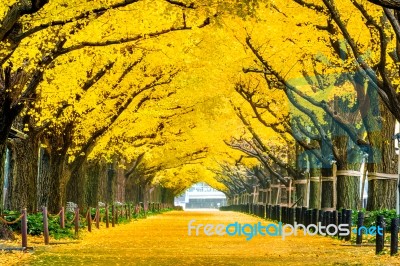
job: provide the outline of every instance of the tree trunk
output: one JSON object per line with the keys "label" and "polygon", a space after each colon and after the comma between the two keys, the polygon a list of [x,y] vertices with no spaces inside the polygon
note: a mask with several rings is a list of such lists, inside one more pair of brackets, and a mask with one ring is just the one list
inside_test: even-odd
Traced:
{"label": "tree trunk", "polygon": [[92,162],[88,163],[87,170],[87,187],[86,185],[87,204],[88,206],[95,207],[99,201],[99,184],[100,170],[101,170],[99,161],[94,161],[96,162]]}
{"label": "tree trunk", "polygon": [[321,189],[322,189],[321,196],[321,209],[328,209],[335,208],[334,203],[334,184],[333,180],[331,180],[333,177],[333,173],[332,168],[327,165],[321,169],[322,178],[322,182]]}
{"label": "tree trunk", "polygon": [[31,213],[37,211],[37,187],[38,165],[38,141],[35,133],[29,136],[26,140],[18,139],[13,140],[14,142],[13,149],[13,153],[15,164],[13,177],[14,177],[13,181],[12,192],[13,197],[11,205],[12,209],[19,210],[23,208],[27,208],[27,211]]}
{"label": "tree trunk", "polygon": [[[302,174],[300,179],[298,179],[294,180],[295,185],[296,189],[296,196],[297,200],[301,198],[301,199],[297,204],[297,206],[308,206],[307,203],[307,184],[306,175]],[[300,171],[305,172],[307,170],[307,166],[308,156],[306,156],[303,149],[300,145],[296,143],[296,164],[296,168],[302,170]]]}
{"label": "tree trunk", "polygon": [[117,175],[116,180],[117,185],[116,189],[117,193],[116,197],[117,201],[121,202],[125,202],[125,193],[126,179],[124,175],[124,169],[123,169],[120,167],[118,167],[117,170]]}
{"label": "tree trunk", "polygon": [[[45,206],[49,207],[49,202],[50,194],[51,181],[50,176],[51,178],[51,169],[50,171],[51,163],[51,159],[50,155],[46,149],[40,148],[39,168],[38,181],[38,208],[39,210],[41,206]],[[53,213],[54,209],[55,208],[49,208]],[[52,192],[55,193],[59,193],[57,192]]]}
{"label": "tree trunk", "polygon": [[115,201],[114,194],[114,182],[116,174],[113,163],[108,165],[107,176],[107,188],[106,201],[111,204]]}
{"label": "tree trunk", "polygon": [[394,209],[396,208],[397,178],[393,179],[373,179],[373,176],[380,173],[389,174],[397,174],[397,157],[395,153],[393,141],[391,139],[395,131],[394,129],[395,125],[395,118],[381,102],[380,109],[382,121],[382,127],[380,131],[369,132],[368,136],[370,143],[372,146],[370,159],[368,165],[368,173],[369,177],[368,186],[368,193],[367,210]]}
{"label": "tree trunk", "polygon": [[14,177],[13,176],[14,171],[13,170],[15,165],[14,156],[12,156],[13,149],[12,148],[12,144],[9,142],[7,146],[6,159],[6,161],[8,165],[5,165],[6,169],[5,176],[6,181],[7,179],[7,189],[5,197],[5,203],[4,201],[5,210],[12,210],[12,203],[13,197],[12,190]]}
{"label": "tree trunk", "polygon": [[[354,171],[358,172],[360,168],[362,157],[361,151],[344,130],[343,130],[342,125],[337,122],[333,122],[332,129],[332,144],[336,150],[337,170],[337,182],[336,186],[337,200],[337,205],[336,207],[339,211],[341,208],[350,209],[357,209],[360,196],[360,176],[347,171]],[[352,123],[356,124],[359,120],[359,115],[358,110],[354,110],[350,109],[351,104],[348,100],[336,97],[335,100],[335,111]],[[340,171],[346,171],[341,173]]]}
{"label": "tree trunk", "polygon": [[66,197],[67,201],[70,201],[76,203],[82,209],[86,208],[87,207],[86,200],[86,194],[85,196],[86,188],[86,178],[85,171],[86,165],[82,163],[82,166],[75,169],[71,171],[71,174],[69,179],[67,183],[66,192]]}
{"label": "tree trunk", "polygon": [[[64,185],[68,172],[66,168],[66,155],[59,152],[53,148],[50,153],[50,186],[48,187],[43,187],[42,193],[45,195],[48,195],[48,208],[50,212],[58,212],[60,208],[65,205],[64,192],[65,194],[65,185]],[[43,171],[47,170],[43,167]]]}
{"label": "tree trunk", "polygon": [[321,172],[320,165],[313,154],[312,153],[308,153],[308,159],[310,167],[310,189],[309,208],[315,209],[313,208],[319,208],[320,190],[320,178]]}
{"label": "tree trunk", "polygon": [[0,144],[0,214],[4,213],[3,212],[4,206],[4,202],[3,198],[4,198],[3,192],[4,182],[5,166],[6,152],[6,143],[4,140],[3,144],[1,141]]}

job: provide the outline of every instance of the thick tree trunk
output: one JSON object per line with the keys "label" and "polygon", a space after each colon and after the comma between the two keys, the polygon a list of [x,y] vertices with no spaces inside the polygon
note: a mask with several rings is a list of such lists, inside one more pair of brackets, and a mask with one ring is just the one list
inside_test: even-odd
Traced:
{"label": "thick tree trunk", "polygon": [[382,120],[382,129],[379,131],[369,132],[368,137],[372,147],[372,156],[370,156],[368,166],[368,173],[369,177],[368,186],[368,193],[367,210],[394,209],[396,208],[396,200],[397,182],[396,178],[390,179],[375,179],[375,176],[382,178],[379,173],[392,174],[396,177],[397,171],[397,158],[391,138],[394,133],[395,119],[385,106],[381,104],[380,108]]}
{"label": "thick tree trunk", "polygon": [[337,188],[338,194],[337,198],[338,200],[337,205],[337,209],[340,209],[339,210],[343,208],[348,209],[357,209],[359,200],[360,198],[360,194],[359,177],[351,176],[338,176],[337,181]]}
{"label": "thick tree trunk", "polygon": [[117,193],[116,197],[117,201],[121,202],[125,202],[126,197],[125,194],[126,179],[124,173],[124,169],[123,169],[120,167],[118,167],[117,170],[117,174],[116,181],[117,185],[116,189]]}
{"label": "thick tree trunk", "polygon": [[5,197],[5,203],[4,201],[5,210],[12,210],[12,203],[13,197],[12,190],[14,177],[13,176],[14,171],[13,170],[15,165],[14,156],[12,156],[13,149],[12,148],[12,144],[9,142],[7,146],[6,161],[8,165],[4,165],[7,169],[5,173],[5,178],[7,181],[7,189]]}
{"label": "thick tree trunk", "polygon": [[4,198],[3,192],[4,182],[5,166],[6,152],[6,143],[4,140],[4,143],[0,142],[0,214],[4,213],[3,212],[4,207],[4,202],[3,198]]}
{"label": "thick tree trunk", "polygon": [[[307,183],[306,176],[303,174],[300,179],[293,180],[296,188],[296,196],[297,200],[301,198],[301,199],[297,204],[297,206],[303,207],[304,206],[308,206],[307,201]],[[296,144],[296,168],[302,170],[300,171],[305,172],[307,170],[307,166],[308,156],[304,156],[304,151],[302,147],[300,145]]]}
{"label": "thick tree trunk", "polygon": [[334,203],[334,189],[333,174],[332,167],[326,166],[321,169],[322,178],[322,182],[321,189],[322,189],[321,194],[321,209],[328,209],[335,208]]}
{"label": "thick tree trunk", "polygon": [[[50,195],[54,193],[58,193],[58,191],[56,191],[52,193],[50,192],[51,182],[51,159],[50,155],[46,149],[40,148],[39,168],[38,181],[38,208],[39,210],[41,206],[45,206],[49,207],[49,201]],[[55,212],[55,207],[54,209],[52,205],[50,209],[52,213],[54,210]]]}
{"label": "thick tree trunk", "polygon": [[108,166],[107,173],[107,186],[106,201],[111,204],[115,201],[115,197],[114,196],[115,192],[114,185],[114,181],[116,176],[116,172],[113,164],[109,164]]}
{"label": "thick tree trunk", "polygon": [[66,192],[66,198],[68,202],[73,202],[77,204],[81,209],[85,209],[87,207],[86,200],[86,180],[86,176],[85,171],[86,165],[82,163],[82,166],[77,168],[72,171],[69,179],[67,183]]}
{"label": "thick tree trunk", "polygon": [[[348,209],[357,209],[360,197],[360,176],[347,171],[354,171],[358,172],[360,168],[362,157],[361,151],[355,143],[350,138],[347,133],[343,130],[342,125],[335,121],[332,127],[332,140],[334,147],[336,150],[337,170],[336,188],[337,198],[337,204],[336,208],[339,210],[343,208]],[[346,99],[336,98],[335,101],[335,111],[352,123],[356,123],[359,119],[359,114],[353,110],[350,109],[350,104]]]}
{"label": "thick tree trunk", "polygon": [[50,160],[50,186],[46,188],[43,188],[42,193],[49,196],[48,201],[48,207],[49,211],[54,213],[59,211],[60,207],[64,206],[66,202],[64,194],[65,194],[65,180],[67,179],[68,173],[66,167],[66,163],[65,154],[59,154],[56,150],[52,150],[50,154],[51,155]]}
{"label": "thick tree trunk", "polygon": [[13,153],[15,164],[13,171],[13,178],[12,194],[13,196],[11,204],[11,208],[14,210],[19,210],[23,208],[27,208],[27,211],[31,213],[37,211],[37,187],[38,165],[38,142],[37,137],[34,135],[29,137],[25,140],[17,139],[14,140]]}
{"label": "thick tree trunk", "polygon": [[86,185],[87,204],[88,206],[95,207],[99,201],[99,184],[100,170],[101,170],[99,161],[94,161],[96,162],[92,162],[88,163],[87,168],[87,187]]}
{"label": "thick tree trunk", "polygon": [[[310,170],[309,168],[310,174],[310,189],[309,208],[315,209],[313,208],[319,209],[320,197],[320,183],[321,169],[321,165],[319,161],[311,152],[308,152],[308,159]],[[316,142],[314,139],[311,143]]]}
{"label": "thick tree trunk", "polygon": [[137,203],[140,201],[139,198],[139,193],[140,187],[136,180],[132,178],[128,178],[126,181],[125,191],[126,199],[127,202],[132,202],[136,204]]}

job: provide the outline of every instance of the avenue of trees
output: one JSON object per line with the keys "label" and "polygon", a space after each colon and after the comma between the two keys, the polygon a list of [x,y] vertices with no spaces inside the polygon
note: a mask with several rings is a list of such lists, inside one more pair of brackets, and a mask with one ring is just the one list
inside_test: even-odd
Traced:
{"label": "avenue of trees", "polygon": [[[250,194],[256,186],[266,189],[280,185],[295,187],[293,201],[300,200],[299,205],[326,208],[360,208],[361,181],[368,172],[368,196],[367,209],[395,208],[397,180],[397,157],[394,146],[395,122],[400,119],[400,42],[399,3],[395,1],[367,1],[349,0],[233,1],[117,0],[92,1],[36,0],[16,0],[0,4],[0,189],[0,210],[26,208],[32,212],[45,205],[54,213],[68,201],[84,206],[93,206],[100,202],[129,201],[138,202],[159,201],[170,202],[193,183],[203,181],[225,192],[231,199],[245,191]],[[17,138],[10,138],[12,128],[22,132]]]}

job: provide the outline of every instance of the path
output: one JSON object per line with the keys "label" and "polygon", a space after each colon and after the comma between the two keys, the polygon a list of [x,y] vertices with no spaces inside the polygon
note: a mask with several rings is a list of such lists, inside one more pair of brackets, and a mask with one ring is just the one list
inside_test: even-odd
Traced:
{"label": "path", "polygon": [[203,233],[199,236],[188,236],[188,222],[193,219],[197,220],[194,224],[204,223],[217,224],[222,223],[227,224],[237,221],[241,223],[256,223],[260,221],[265,225],[267,222],[245,214],[230,212],[185,212],[173,211],[109,229],[95,230],[91,233],[87,233],[82,241],[78,244],[51,245],[37,249],[35,253],[25,265],[168,265],[310,265],[400,265],[400,258],[392,258],[388,255],[374,256],[374,247],[353,247],[343,246],[341,241],[326,237],[316,236],[292,236],[283,240],[279,237],[255,236],[251,241],[246,241],[244,236],[207,236]]}

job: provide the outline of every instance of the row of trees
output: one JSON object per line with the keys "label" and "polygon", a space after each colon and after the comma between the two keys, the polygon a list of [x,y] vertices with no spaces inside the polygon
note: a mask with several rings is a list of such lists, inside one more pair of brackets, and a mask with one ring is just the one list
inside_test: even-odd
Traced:
{"label": "row of trees", "polygon": [[[277,182],[289,186],[287,176],[291,178],[296,189],[297,199],[302,199],[298,204],[304,206],[328,208],[360,208],[361,165],[365,162],[368,173],[368,198],[367,209],[372,210],[396,207],[397,182],[398,178],[397,157],[394,147],[395,121],[400,119],[400,95],[398,86],[399,60],[398,9],[392,1],[370,1],[385,6],[383,7],[359,1],[306,1],[296,0],[286,4],[277,4],[266,16],[271,20],[284,22],[291,32],[281,32],[280,28],[272,30],[269,38],[257,33],[257,28],[247,35],[244,44],[255,60],[253,65],[245,66],[243,70],[247,76],[235,84],[235,90],[245,102],[232,102],[237,115],[248,131],[245,135],[228,140],[227,145],[257,159],[261,165],[243,170],[243,166],[229,167],[217,172],[219,180],[227,186],[231,198],[244,191],[253,192],[253,184],[266,188]],[[308,203],[306,193],[307,179],[310,183]],[[281,37],[286,44],[277,45],[277,36]],[[338,175],[335,180],[333,170]]]}
{"label": "row of trees", "polygon": [[[0,187],[6,183],[7,195],[0,190],[1,208],[16,209],[27,207],[30,212],[45,204],[54,213],[69,200],[83,206],[94,205],[99,201],[147,201],[149,192],[154,190],[152,182],[157,172],[189,163],[201,157],[204,147],[160,164],[152,164],[148,151],[163,146],[180,135],[165,126],[174,118],[193,112],[193,107],[180,105],[167,100],[178,90],[168,86],[176,75],[181,71],[179,67],[160,61],[154,61],[154,52],[145,43],[169,34],[203,28],[211,22],[207,15],[198,14],[194,4],[175,1],[99,1],[94,3],[85,1],[14,1],[2,4],[0,30]],[[173,188],[163,187],[158,199],[171,202],[173,198]],[[24,132],[27,138],[7,139],[12,126]]]}
{"label": "row of trees", "polygon": [[[257,184],[265,188],[276,182],[289,185],[286,175],[292,178],[302,205],[316,206],[316,197],[311,196],[308,203],[304,195],[307,178],[322,176],[322,208],[356,208],[359,200],[360,175],[354,173],[366,159],[369,176],[369,209],[393,208],[395,203],[397,160],[391,138],[394,132],[395,119],[399,120],[399,89],[398,19],[396,9],[354,0],[337,2],[332,0],[316,1],[293,0],[278,4],[271,1],[158,1],[114,0],[94,2],[78,1],[14,1],[0,6],[0,163],[0,183],[0,187],[6,186],[6,207],[14,209],[25,206],[32,211],[45,204],[53,212],[70,200],[83,206],[100,201],[127,200],[145,200],[155,183],[164,187],[163,198],[169,200],[196,181],[205,180],[232,196]],[[229,162],[216,167],[216,162],[229,157],[246,166],[239,171]],[[27,139],[7,139],[12,126],[24,132]],[[311,178],[311,195],[316,195],[319,185],[316,178]],[[336,162],[338,178],[334,181],[332,163]],[[258,166],[247,157],[258,159]]]}

